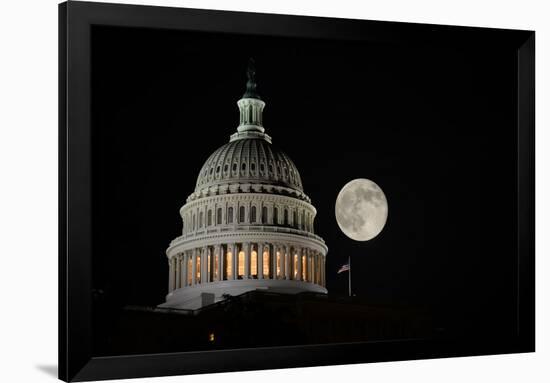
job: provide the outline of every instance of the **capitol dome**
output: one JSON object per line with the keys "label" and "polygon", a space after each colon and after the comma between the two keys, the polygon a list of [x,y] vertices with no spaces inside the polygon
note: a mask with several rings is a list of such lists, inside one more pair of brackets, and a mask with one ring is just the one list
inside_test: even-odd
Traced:
{"label": "capitol dome", "polygon": [[208,158],[200,170],[195,189],[188,197],[180,212],[182,219],[182,235],[172,241],[166,252],[169,264],[169,289],[166,301],[158,307],[196,309],[221,300],[228,295],[236,295],[258,289],[290,294],[305,292],[325,293],[325,260],[327,248],[322,238],[314,233],[314,219],[317,211],[304,191],[299,171],[288,155],[273,146],[271,137],[265,133],[262,116],[265,105],[257,93],[253,67],[249,65],[246,94],[237,102],[240,111],[239,126],[228,143],[215,150]]}
{"label": "capitol dome", "polygon": [[298,170],[290,158],[283,152],[273,147],[267,138],[253,138],[241,139],[237,138],[222,146],[211,155],[202,167],[198,177],[195,192],[200,193],[213,187],[238,183],[251,183],[284,187],[290,192],[302,195],[303,191],[302,183]]}

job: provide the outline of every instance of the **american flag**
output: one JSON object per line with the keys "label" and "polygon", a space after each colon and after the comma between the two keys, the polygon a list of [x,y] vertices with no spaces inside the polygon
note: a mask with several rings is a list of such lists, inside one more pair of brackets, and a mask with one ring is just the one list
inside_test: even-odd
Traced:
{"label": "american flag", "polygon": [[341,266],[337,273],[338,273],[338,274],[343,272],[348,271],[350,270],[350,266],[349,262]]}

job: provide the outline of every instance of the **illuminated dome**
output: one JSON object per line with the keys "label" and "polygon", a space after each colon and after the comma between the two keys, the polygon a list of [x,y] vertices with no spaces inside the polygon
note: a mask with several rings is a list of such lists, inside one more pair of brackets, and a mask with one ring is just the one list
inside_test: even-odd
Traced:
{"label": "illuminated dome", "polygon": [[199,193],[219,191],[221,185],[229,187],[236,184],[253,184],[278,186],[298,195],[303,195],[302,182],[298,171],[291,159],[283,152],[273,147],[265,133],[264,137],[250,138],[237,138],[222,146],[211,155],[202,167],[198,177],[195,192]]}
{"label": "illuminated dome", "polygon": [[160,307],[195,309],[220,301],[228,295],[236,295],[258,289],[290,294],[305,292],[325,293],[325,262],[327,247],[322,238],[314,233],[314,220],[316,210],[304,192],[299,172],[290,158],[283,152],[274,148],[263,126],[262,115],[265,104],[257,94],[253,66],[249,65],[246,94],[237,102],[240,112],[240,122],[236,132],[230,137],[230,141],[212,153],[201,168],[194,191],[190,194],[180,212],[182,219],[182,235],[173,240],[166,251],[169,264],[169,291],[165,302]]}

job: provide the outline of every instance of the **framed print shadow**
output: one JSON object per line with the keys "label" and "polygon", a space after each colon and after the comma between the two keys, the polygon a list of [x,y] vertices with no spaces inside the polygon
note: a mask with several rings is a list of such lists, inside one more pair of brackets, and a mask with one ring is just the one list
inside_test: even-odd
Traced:
{"label": "framed print shadow", "polygon": [[109,4],[70,1],[59,6],[59,378],[76,381],[525,352],[534,352],[534,32],[526,31]]}

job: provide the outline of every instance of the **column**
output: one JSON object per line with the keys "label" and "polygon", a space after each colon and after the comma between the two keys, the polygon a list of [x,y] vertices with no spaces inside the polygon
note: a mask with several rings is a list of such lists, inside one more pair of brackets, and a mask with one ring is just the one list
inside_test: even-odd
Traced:
{"label": "column", "polygon": [[237,264],[238,256],[237,251],[237,247],[236,243],[233,243],[232,246],[232,260],[233,258],[232,267],[232,279],[235,280],[237,279],[237,271],[238,273]]}
{"label": "column", "polygon": [[313,283],[316,283],[316,265],[315,250],[312,250],[311,258],[312,260],[312,279]]}
{"label": "column", "polygon": [[320,260],[318,252],[316,250],[315,255],[315,261],[316,273],[315,271],[316,279],[316,284],[320,284]]}
{"label": "column", "polygon": [[191,279],[192,279],[191,283],[193,286],[196,285],[196,277],[197,271],[196,273],[197,259],[197,255],[198,249],[196,248],[195,247],[192,251],[192,274]]}
{"label": "column", "polygon": [[201,274],[200,283],[203,284],[208,282],[208,247],[204,246],[202,249],[201,256],[201,268],[200,272]]}
{"label": "column", "polygon": [[298,258],[297,261],[297,277],[296,279],[300,281],[303,280],[302,275],[302,248],[298,248],[297,251]]}
{"label": "column", "polygon": [[245,261],[244,274],[243,279],[248,279],[250,276],[250,257],[251,253],[250,249],[251,247],[250,243],[244,243]]}
{"label": "column", "polygon": [[169,293],[173,291],[174,278],[173,265],[173,260],[171,257],[169,260],[168,258],[169,274],[169,281],[168,286],[169,284],[168,291]]}
{"label": "column", "polygon": [[326,283],[325,278],[325,271],[326,273],[325,266],[325,258],[323,254],[321,254],[321,276],[322,274],[321,282],[323,287],[325,287]]}
{"label": "column", "polygon": [[187,277],[188,273],[187,266],[188,265],[187,258],[187,252],[184,252],[182,256],[182,280],[182,287],[186,287],[187,285]]}
{"label": "column", "polygon": [[279,253],[280,261],[279,259],[280,265],[280,279],[285,279],[286,260],[285,258],[284,249],[282,245],[278,244],[277,246],[277,250],[280,254]]}
{"label": "column", "polygon": [[285,271],[284,276],[285,274],[285,279],[288,280],[292,278],[290,278],[291,272],[291,259],[290,248],[288,245],[284,245],[283,248],[284,248],[285,260]]}
{"label": "column", "polygon": [[263,243],[258,243],[257,246],[258,251],[257,249],[258,256],[257,260],[258,264],[258,279],[263,279],[263,257],[264,247]]}
{"label": "column", "polygon": [[272,267],[271,268],[271,277],[272,279],[276,279],[276,257],[275,246],[271,243],[268,244],[269,248],[270,258]]}
{"label": "column", "polygon": [[218,267],[219,265],[218,278],[219,281],[223,281],[225,278],[224,279],[225,269],[225,255],[227,251],[227,247],[223,245],[218,245],[218,254],[219,260]]}
{"label": "column", "polygon": [[175,260],[175,289],[181,288],[179,287],[181,286],[180,283],[181,283],[180,276],[180,267],[181,267],[179,258],[179,254],[177,254],[173,257]]}

